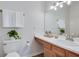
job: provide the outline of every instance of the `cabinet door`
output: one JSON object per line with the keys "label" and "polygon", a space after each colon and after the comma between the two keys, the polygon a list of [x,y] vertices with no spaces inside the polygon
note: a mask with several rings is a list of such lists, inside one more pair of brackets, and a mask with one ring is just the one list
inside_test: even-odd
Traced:
{"label": "cabinet door", "polygon": [[24,27],[24,16],[23,12],[16,12],[16,27]]}
{"label": "cabinet door", "polygon": [[44,56],[47,57],[52,57],[52,51],[48,49],[44,48]]}
{"label": "cabinet door", "polygon": [[55,57],[56,57],[56,55],[54,49],[54,45],[52,45],[52,56]]}
{"label": "cabinet door", "polygon": [[24,25],[24,19],[23,12],[19,12],[10,10],[5,10],[5,8],[2,12],[3,22],[3,27],[23,27]]}
{"label": "cabinet door", "polygon": [[15,26],[16,14],[14,11],[10,10],[4,10],[6,9],[2,10],[2,14],[3,22],[3,27],[14,27]]}
{"label": "cabinet door", "polygon": [[55,46],[54,45],[53,50],[55,53],[57,57],[65,57],[65,50],[59,47]]}
{"label": "cabinet door", "polygon": [[44,48],[51,50],[52,49],[52,45],[50,43],[44,42],[43,45]]}
{"label": "cabinet door", "polygon": [[8,12],[5,11],[7,10],[3,10],[2,13],[3,25],[3,27],[8,27],[9,25],[9,19]]}

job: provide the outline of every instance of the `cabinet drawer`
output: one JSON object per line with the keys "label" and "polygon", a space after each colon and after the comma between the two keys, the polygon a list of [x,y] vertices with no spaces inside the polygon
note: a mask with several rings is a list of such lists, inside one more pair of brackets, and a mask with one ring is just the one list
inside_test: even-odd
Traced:
{"label": "cabinet drawer", "polygon": [[53,46],[52,49],[55,53],[57,57],[64,57],[65,55],[65,50],[59,47],[55,46]]}
{"label": "cabinet drawer", "polygon": [[35,39],[38,43],[42,44],[44,48],[51,49],[51,44],[40,39],[35,37]]}
{"label": "cabinet drawer", "polygon": [[40,39],[35,37],[35,39],[38,43],[43,44],[44,41]]}

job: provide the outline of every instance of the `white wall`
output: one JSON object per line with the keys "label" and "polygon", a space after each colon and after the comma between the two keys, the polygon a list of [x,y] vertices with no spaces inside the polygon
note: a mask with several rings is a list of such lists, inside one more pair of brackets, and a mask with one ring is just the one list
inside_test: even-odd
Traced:
{"label": "white wall", "polygon": [[70,10],[70,18],[69,16],[70,20],[70,30],[71,34],[74,33],[74,36],[79,36],[79,1],[75,1],[71,3]]}
{"label": "white wall", "polygon": [[[23,48],[25,46],[26,41],[30,41],[30,45],[28,49],[26,49],[27,50],[27,53],[24,56],[32,56],[32,52],[33,52],[33,55],[35,55],[40,52],[41,50],[40,50],[40,47],[38,47],[37,43],[34,41],[34,34],[33,34],[35,30],[35,32],[43,32],[44,31],[44,9],[43,9],[43,4],[42,4],[43,2],[37,2],[35,1],[35,2],[27,2],[27,1],[26,2],[25,1],[24,2],[0,2],[0,9],[10,9],[10,10],[21,11],[25,13],[25,20],[24,21],[25,23],[24,23],[24,28],[21,29],[17,29],[17,31],[22,32],[20,34],[22,38],[22,43],[21,44],[22,46],[20,46],[20,49]],[[6,33],[11,29],[2,28],[0,24],[0,39],[4,40],[3,39],[7,39]],[[32,47],[33,47],[33,51],[32,51]],[[0,20],[1,20],[1,17]],[[39,48],[37,49],[37,48]],[[39,51],[38,50],[39,49]],[[36,50],[37,49],[37,50]],[[23,52],[22,53],[23,53]]]}

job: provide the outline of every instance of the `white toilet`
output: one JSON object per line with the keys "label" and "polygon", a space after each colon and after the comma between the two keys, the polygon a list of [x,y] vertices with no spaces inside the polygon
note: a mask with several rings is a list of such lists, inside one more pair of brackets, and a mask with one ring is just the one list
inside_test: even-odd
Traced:
{"label": "white toilet", "polygon": [[8,57],[20,57],[20,55],[16,52],[10,52],[12,53],[9,53],[5,56]]}
{"label": "white toilet", "polygon": [[3,45],[4,49],[4,53],[6,54],[6,57],[19,57],[21,56],[17,53],[19,49],[20,45],[20,40],[6,40],[8,41],[3,41],[4,47]]}

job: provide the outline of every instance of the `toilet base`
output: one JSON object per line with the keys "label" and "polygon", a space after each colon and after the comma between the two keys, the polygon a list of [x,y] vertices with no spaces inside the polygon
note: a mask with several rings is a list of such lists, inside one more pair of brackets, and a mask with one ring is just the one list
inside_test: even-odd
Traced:
{"label": "toilet base", "polygon": [[12,53],[8,53],[5,57],[20,57],[20,55],[16,52],[10,52]]}

